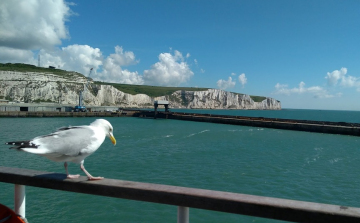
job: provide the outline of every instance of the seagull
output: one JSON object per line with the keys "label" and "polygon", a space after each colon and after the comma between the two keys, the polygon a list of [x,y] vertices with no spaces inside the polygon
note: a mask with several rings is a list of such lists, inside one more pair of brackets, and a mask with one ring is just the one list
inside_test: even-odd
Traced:
{"label": "seagull", "polygon": [[68,171],[68,163],[66,162],[80,163],[80,168],[87,176],[89,180],[100,180],[104,177],[94,177],[85,170],[84,163],[84,159],[96,151],[104,141],[106,136],[110,138],[111,142],[116,146],[116,140],[113,135],[113,127],[106,119],[97,119],[89,125],[64,127],[60,128],[55,132],[50,134],[36,137],[34,139],[26,141],[21,141],[7,142],[5,144],[14,146],[9,149],[15,149],[43,156],[55,162],[64,162],[64,165],[67,176],[67,178],[72,179],[78,178],[81,175],[70,175]]}

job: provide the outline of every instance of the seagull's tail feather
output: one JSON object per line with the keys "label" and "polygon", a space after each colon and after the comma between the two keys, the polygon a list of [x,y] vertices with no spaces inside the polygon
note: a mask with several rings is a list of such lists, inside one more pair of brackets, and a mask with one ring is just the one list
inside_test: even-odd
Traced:
{"label": "seagull's tail feather", "polygon": [[23,148],[30,148],[35,149],[39,147],[31,142],[33,141],[16,141],[14,142],[7,142],[4,144],[9,145],[13,146],[8,149],[12,149],[23,150]]}

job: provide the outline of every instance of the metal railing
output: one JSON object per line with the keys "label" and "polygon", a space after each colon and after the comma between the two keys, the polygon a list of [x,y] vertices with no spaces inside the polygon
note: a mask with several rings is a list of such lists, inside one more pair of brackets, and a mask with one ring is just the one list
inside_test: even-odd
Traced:
{"label": "metal railing", "polygon": [[53,173],[24,169],[5,167],[0,167],[0,182],[15,184],[15,212],[25,218],[25,187],[23,185],[88,194],[127,199],[165,204],[178,206],[178,223],[189,222],[189,208],[195,208],[216,211],[259,217],[281,220],[296,222],[360,222],[360,208],[316,203],[275,198],[209,190],[155,184],[135,182],[111,179],[105,179],[97,181],[89,181],[84,176],[77,179],[66,179],[66,174]]}

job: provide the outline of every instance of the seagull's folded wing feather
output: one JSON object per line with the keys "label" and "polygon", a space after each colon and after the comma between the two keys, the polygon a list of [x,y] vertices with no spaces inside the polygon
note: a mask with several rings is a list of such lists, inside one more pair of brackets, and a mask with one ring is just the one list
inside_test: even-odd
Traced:
{"label": "seagull's folded wing feather", "polygon": [[[63,129],[54,133],[48,135],[36,137],[32,141],[33,144],[38,145],[39,155],[44,154],[42,155],[48,154],[48,155],[52,154],[54,156],[76,156],[80,155],[83,149],[85,149],[92,143],[94,132],[92,129],[86,126],[81,127],[75,127]],[[32,152],[37,149],[32,149],[32,151],[26,151],[28,152]]]}

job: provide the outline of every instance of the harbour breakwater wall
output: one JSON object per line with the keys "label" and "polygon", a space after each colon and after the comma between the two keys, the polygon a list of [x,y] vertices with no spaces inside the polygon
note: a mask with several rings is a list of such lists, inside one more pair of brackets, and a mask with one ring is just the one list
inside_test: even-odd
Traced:
{"label": "harbour breakwater wall", "polygon": [[0,117],[128,117],[151,118],[173,119],[180,120],[189,121],[206,122],[224,124],[239,125],[248,126],[269,128],[289,130],[313,132],[333,134],[340,134],[345,135],[360,136],[360,123],[333,122],[304,120],[286,119],[273,118],[257,117],[235,116],[189,113],[167,112],[157,112],[145,110],[122,110],[117,112],[50,112],[46,111],[42,112],[0,112]]}
{"label": "harbour breakwater wall", "polygon": [[21,111],[11,111],[3,112],[5,111],[0,111],[0,118],[3,117],[18,117],[22,118],[29,117],[121,117],[125,117],[127,116],[132,118],[137,111],[130,111],[108,112],[68,112],[46,111],[25,112]]}
{"label": "harbour breakwater wall", "polygon": [[189,121],[206,122],[225,124],[259,127],[279,129],[290,130],[313,132],[333,134],[340,134],[345,135],[360,136],[360,123],[333,122],[304,120],[287,119],[271,118],[257,117],[235,116],[218,115],[208,114],[187,113],[167,112],[158,112],[155,116],[155,113],[150,111],[141,111],[143,112],[134,113],[134,116],[143,117],[163,118],[168,119],[173,119]]}

